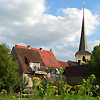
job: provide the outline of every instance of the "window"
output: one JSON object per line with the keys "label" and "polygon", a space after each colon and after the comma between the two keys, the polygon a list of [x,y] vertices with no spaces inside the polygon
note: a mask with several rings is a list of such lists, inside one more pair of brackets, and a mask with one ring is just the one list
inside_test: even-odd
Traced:
{"label": "window", "polygon": [[54,63],[54,61],[50,59],[50,61],[53,65]]}
{"label": "window", "polygon": [[35,63],[35,65],[37,68],[39,64],[37,63]]}
{"label": "window", "polygon": [[32,72],[34,69],[34,63],[31,62],[30,67],[32,68]]}
{"label": "window", "polygon": [[81,58],[81,55],[78,55],[78,58]]}
{"label": "window", "polygon": [[85,61],[85,56],[83,56],[83,61]]}

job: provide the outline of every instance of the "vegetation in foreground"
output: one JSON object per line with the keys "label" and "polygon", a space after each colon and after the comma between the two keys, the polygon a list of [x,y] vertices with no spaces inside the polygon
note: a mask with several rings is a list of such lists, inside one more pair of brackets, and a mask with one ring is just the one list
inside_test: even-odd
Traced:
{"label": "vegetation in foreground", "polygon": [[46,84],[42,83],[42,82],[38,85],[36,84],[40,81],[43,81],[39,78],[37,78],[33,79],[33,92],[31,93],[25,89],[23,90],[23,94],[25,94],[23,98],[22,95],[22,93],[21,93],[18,95],[12,94],[14,95],[9,96],[11,95],[7,95],[7,91],[3,89],[1,92],[0,97],[0,99],[7,100],[36,100],[34,99],[39,100],[100,100],[100,98],[97,92],[97,89],[100,87],[97,85],[93,85],[93,83],[96,78],[94,74],[90,75],[90,77],[87,77],[89,78],[85,80],[84,78],[82,82],[80,85],[73,86],[67,85],[69,84],[64,84],[64,83],[61,78],[57,83],[50,82]]}

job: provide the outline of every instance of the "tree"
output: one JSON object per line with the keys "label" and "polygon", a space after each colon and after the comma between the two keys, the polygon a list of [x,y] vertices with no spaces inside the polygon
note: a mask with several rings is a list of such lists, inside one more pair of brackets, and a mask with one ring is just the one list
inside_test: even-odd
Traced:
{"label": "tree", "polygon": [[9,48],[10,47],[5,44],[6,43],[1,43],[3,44],[0,44],[0,85],[4,87],[9,90],[10,88],[14,86],[14,84],[15,84],[20,80],[19,75],[16,71],[15,73],[16,68],[17,70],[18,68],[17,64],[14,60],[13,62],[13,57],[11,56],[11,52]]}
{"label": "tree", "polygon": [[99,46],[95,46],[92,52],[91,57],[91,58],[88,63],[89,71],[88,73],[91,74],[95,74],[95,75],[97,78],[98,83],[100,80],[99,81],[100,77],[100,44]]}

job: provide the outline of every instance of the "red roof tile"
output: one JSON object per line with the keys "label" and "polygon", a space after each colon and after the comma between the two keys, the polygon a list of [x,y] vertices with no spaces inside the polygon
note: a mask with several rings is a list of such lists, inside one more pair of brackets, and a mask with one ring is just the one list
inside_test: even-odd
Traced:
{"label": "red roof tile", "polygon": [[64,69],[67,67],[69,67],[69,66],[68,62],[60,61],[58,61],[61,67]]}

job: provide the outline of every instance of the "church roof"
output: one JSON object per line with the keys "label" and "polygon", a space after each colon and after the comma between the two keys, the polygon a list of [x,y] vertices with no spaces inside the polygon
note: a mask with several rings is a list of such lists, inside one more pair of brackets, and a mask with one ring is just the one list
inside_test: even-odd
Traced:
{"label": "church roof", "polygon": [[83,9],[83,17],[82,24],[81,35],[79,48],[78,52],[76,52],[75,57],[76,55],[77,54],[88,54],[86,55],[92,54],[88,51],[86,37],[85,30],[85,26],[84,13],[84,7]]}
{"label": "church roof", "polygon": [[76,55],[76,54],[80,54],[91,55],[91,53],[90,52],[85,50],[81,50],[81,51],[76,52],[75,57]]}
{"label": "church roof", "polygon": [[79,51],[84,50],[88,50],[87,45],[86,36],[85,31],[85,27],[84,14],[84,8],[83,10],[83,18],[82,25],[81,36],[79,48]]}

